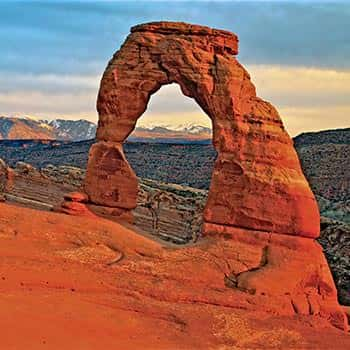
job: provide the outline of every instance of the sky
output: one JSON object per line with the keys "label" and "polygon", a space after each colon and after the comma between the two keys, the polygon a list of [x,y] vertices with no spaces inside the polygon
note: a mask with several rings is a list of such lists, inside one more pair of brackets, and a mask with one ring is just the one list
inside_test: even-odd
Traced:
{"label": "sky", "polygon": [[[344,127],[350,127],[350,1],[296,1],[124,1],[73,1],[63,0],[29,1],[0,0],[0,115],[13,116],[35,116],[45,119],[61,118],[97,121],[96,100],[100,79],[108,61],[125,39],[131,26],[144,22],[164,20],[189,22],[232,31],[238,35],[240,40],[239,61],[247,68],[256,87],[258,95],[276,106],[289,133],[293,136],[302,132]],[[192,123],[210,126],[210,121],[193,100],[183,96],[176,85],[163,87],[152,97],[146,113],[140,119],[138,125],[174,125]]]}

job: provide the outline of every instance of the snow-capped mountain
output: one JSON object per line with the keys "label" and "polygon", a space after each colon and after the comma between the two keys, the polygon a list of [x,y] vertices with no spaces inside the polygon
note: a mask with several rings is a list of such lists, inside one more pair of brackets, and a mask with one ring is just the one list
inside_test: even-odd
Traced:
{"label": "snow-capped mountain", "polygon": [[[83,119],[79,120],[71,120],[61,119],[49,120],[41,119],[29,116],[21,117],[6,117],[2,116],[0,119],[0,139],[46,139],[72,141],[79,141],[93,139],[96,133],[96,124]],[[179,125],[157,125],[137,127],[127,140],[137,142],[188,143],[206,143],[210,142],[212,135],[211,129],[207,127],[195,124],[183,124]]]}
{"label": "snow-capped mountain", "polygon": [[182,125],[176,125],[178,126],[171,125],[157,126],[137,127],[134,131],[129,137],[128,141],[149,142],[176,143],[207,143],[211,141],[212,135],[212,130],[209,128],[204,126],[193,124]]}
{"label": "snow-capped mountain", "polygon": [[83,119],[79,120],[69,120],[59,119],[50,121],[27,116],[23,117],[8,117],[0,116],[0,139],[49,139],[73,141],[78,141],[92,139],[95,137],[96,129],[96,124]]}
{"label": "snow-capped mountain", "polygon": [[79,120],[71,120],[57,119],[50,122],[49,121],[49,125],[54,129],[58,139],[64,139],[64,140],[68,139],[76,141],[92,139],[95,138],[96,130],[96,124],[83,119]]}
{"label": "snow-capped mountain", "polygon": [[211,136],[211,128],[195,124],[191,123],[189,124],[181,124],[177,126],[166,126],[166,128],[170,130],[183,132],[187,132],[190,134],[210,134]]}

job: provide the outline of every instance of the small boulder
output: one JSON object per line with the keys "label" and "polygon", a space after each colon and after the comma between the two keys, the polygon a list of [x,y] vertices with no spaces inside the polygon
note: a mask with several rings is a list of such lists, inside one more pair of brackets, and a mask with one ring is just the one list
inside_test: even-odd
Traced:
{"label": "small boulder", "polygon": [[89,199],[88,195],[82,192],[71,192],[64,195],[64,200],[66,201],[82,203],[87,203]]}
{"label": "small boulder", "polygon": [[67,201],[66,201],[62,203],[61,208],[61,212],[63,212],[70,215],[81,216],[95,216],[88,208],[85,204],[77,202]]}

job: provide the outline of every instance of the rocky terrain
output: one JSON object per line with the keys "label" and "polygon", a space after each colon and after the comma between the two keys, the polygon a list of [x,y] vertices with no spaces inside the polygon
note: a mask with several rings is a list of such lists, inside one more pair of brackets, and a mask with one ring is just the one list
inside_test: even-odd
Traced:
{"label": "rocky terrain", "polygon": [[[260,291],[254,295],[239,290],[225,281],[225,274],[229,276],[229,271],[243,272],[259,263],[260,253],[252,241],[246,242],[243,235],[234,240],[204,239],[194,245],[179,248],[157,241],[117,223],[97,217],[80,217],[42,211],[0,203],[0,268],[1,349],[18,349],[19,342],[29,350],[52,349],[79,349],[90,350],[118,348],[128,350],[209,349],[213,350],[234,349],[329,349],[342,350],[350,347],[350,338],[346,333],[329,325],[327,320],[316,315],[306,315],[301,312],[296,314],[291,304],[280,305],[278,299],[262,295]],[[281,247],[289,257],[288,263],[297,255],[296,250]],[[250,263],[246,268],[236,257],[249,258]],[[271,309],[283,310],[284,305],[284,315],[271,314]],[[290,276],[292,266],[285,265],[286,275]],[[310,266],[312,262],[305,254],[303,262]],[[281,287],[291,278],[279,282]],[[298,249],[303,248],[300,241]],[[221,258],[225,252],[226,259]]]}
{"label": "rocky terrain", "polygon": [[[140,178],[140,189],[138,197],[138,207],[134,210],[135,220],[134,224],[140,232],[145,232],[163,240],[178,244],[186,244],[190,242],[194,242],[199,238],[202,221],[202,213],[207,197],[207,191],[184,186]],[[64,200],[64,195],[69,192],[81,190],[82,183],[85,176],[85,170],[70,166],[59,166],[49,165],[39,170],[26,163],[18,162],[13,170],[15,175],[13,185],[7,194],[8,201],[32,208],[51,211]],[[322,217],[320,242],[324,250],[338,289],[340,303],[350,306],[350,225]],[[110,215],[105,217],[114,220]]]}
{"label": "rocky terrain", "polygon": [[[168,241],[179,244],[184,244],[197,239],[200,229],[202,212],[207,196],[207,191],[174,184],[169,184],[147,179],[140,179],[140,189],[138,197],[138,207],[134,210],[135,223],[139,230],[152,233],[156,236]],[[36,209],[53,210],[62,202],[66,193],[81,190],[86,171],[82,169],[70,166],[59,166],[49,165],[39,170],[26,163],[18,162],[13,169],[13,182],[6,195],[9,201],[22,204]]]}
{"label": "rocky terrain", "polygon": [[[350,224],[349,187],[340,185],[349,181],[349,158],[350,150],[349,137],[350,129],[305,134],[295,139],[295,143],[305,172],[317,197],[323,219],[320,241],[324,249],[329,263],[338,286],[339,296],[342,303],[350,305],[349,296],[350,262],[348,249],[349,245],[350,229],[346,224]],[[11,166],[15,166],[18,161],[24,161],[38,168],[46,168],[41,172],[54,179],[54,183],[59,184],[58,189],[55,184],[47,187],[39,179],[40,191],[33,185],[29,186],[24,183],[16,189],[18,196],[36,200],[53,205],[62,199],[64,193],[78,188],[84,176],[84,172],[76,167],[85,168],[88,150],[93,141],[75,142],[39,141],[0,141],[0,156],[8,161]],[[145,180],[143,188],[159,186],[159,182],[181,184],[204,190],[208,188],[212,166],[216,155],[211,145],[180,145],[137,143],[127,143],[125,147],[127,157],[138,175]],[[179,244],[193,238],[184,234],[185,220],[178,220],[175,226],[173,220],[171,235],[176,235],[172,239]],[[137,210],[139,223],[151,231],[153,225],[150,212],[139,206]],[[163,238],[167,239],[166,229],[170,227],[161,219],[159,234],[163,234]],[[341,146],[341,151],[334,153],[328,151]],[[31,188],[35,189],[31,194],[23,195]],[[44,191],[49,191],[42,197],[38,196]],[[167,213],[166,207],[160,216]],[[140,196],[139,203],[145,201]],[[62,178],[62,173],[69,174]],[[72,183],[73,186],[62,185]],[[207,197],[204,193],[203,201]],[[188,209],[190,214],[191,205]],[[180,210],[179,215],[183,215]]]}

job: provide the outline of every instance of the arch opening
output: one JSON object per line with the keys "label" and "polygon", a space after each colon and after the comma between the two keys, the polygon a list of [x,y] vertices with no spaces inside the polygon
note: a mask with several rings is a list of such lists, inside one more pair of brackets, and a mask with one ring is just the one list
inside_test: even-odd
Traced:
{"label": "arch opening", "polygon": [[203,212],[207,199],[216,153],[212,145],[212,128],[210,119],[195,100],[183,94],[178,84],[174,83],[162,87],[150,97],[146,110],[138,119],[134,130],[129,136],[124,146],[125,155],[138,178],[139,188],[137,199],[137,206],[133,211],[135,225],[139,228],[163,239],[182,244],[197,240],[201,231]]}

